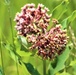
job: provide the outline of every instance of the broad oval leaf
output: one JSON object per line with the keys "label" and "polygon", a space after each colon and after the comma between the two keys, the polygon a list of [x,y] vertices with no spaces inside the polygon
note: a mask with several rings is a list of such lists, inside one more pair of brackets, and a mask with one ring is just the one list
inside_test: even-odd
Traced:
{"label": "broad oval leaf", "polygon": [[52,68],[51,63],[50,66],[50,74],[53,75],[64,68],[66,66],[64,64],[67,59],[69,56],[70,51],[71,51],[69,47],[69,46],[68,44],[65,50],[61,55],[57,57],[57,63],[55,68]]}

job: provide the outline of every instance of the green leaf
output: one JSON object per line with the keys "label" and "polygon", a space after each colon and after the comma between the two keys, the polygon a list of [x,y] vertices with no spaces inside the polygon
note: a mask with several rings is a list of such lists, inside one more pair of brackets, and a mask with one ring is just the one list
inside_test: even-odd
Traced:
{"label": "green leaf", "polygon": [[36,70],[31,63],[24,63],[27,69],[31,75],[40,75],[38,71],[37,72],[37,68]]}
{"label": "green leaf", "polygon": [[32,53],[31,52],[19,51],[20,50],[16,51],[18,55],[20,55],[22,57],[27,57],[32,55]]}
{"label": "green leaf", "polygon": [[1,66],[0,69],[0,75],[3,75],[3,72]]}
{"label": "green leaf", "polygon": [[61,73],[55,74],[58,75],[72,75],[68,73],[69,72],[64,71]]}
{"label": "green leaf", "polygon": [[73,21],[76,17],[76,10],[74,10],[70,16],[68,18],[68,25],[70,22],[74,22]]}
{"label": "green leaf", "polygon": [[61,24],[63,28],[63,29],[68,27],[69,26],[72,21],[73,23],[73,21],[76,17],[76,10],[74,11],[73,11],[71,15],[63,20],[61,23]]}
{"label": "green leaf", "polygon": [[18,55],[23,56],[30,56],[31,54],[32,53],[28,51],[30,50],[28,50],[22,45],[22,41],[20,39],[16,38],[15,37],[14,45],[15,43],[16,52]]}
{"label": "green leaf", "polygon": [[16,50],[16,51],[21,49],[21,44],[20,40],[16,37],[15,36],[14,42]]}
{"label": "green leaf", "polygon": [[70,53],[69,47],[67,47],[63,54],[59,56],[58,55],[58,60],[57,65],[55,69],[55,72],[57,72],[65,67],[64,62],[65,64],[66,59],[69,57],[69,53]]}
{"label": "green leaf", "polygon": [[50,74],[53,75],[64,68],[66,66],[64,64],[67,59],[69,56],[69,54],[71,50],[70,51],[69,46],[67,46],[65,50],[61,55],[57,57],[57,63],[55,68],[52,68],[51,63],[50,66]]}
{"label": "green leaf", "polygon": [[19,61],[20,65],[20,69],[21,73],[20,75],[30,75],[30,74],[22,61],[22,60]]}
{"label": "green leaf", "polygon": [[62,15],[66,12],[68,3],[69,3],[68,0],[64,0],[60,5],[56,6],[52,12],[52,17],[57,19],[58,21],[60,19]]}
{"label": "green leaf", "polygon": [[29,49],[29,43],[27,41],[26,37],[20,36],[18,36],[18,37],[21,42],[21,47],[24,48],[24,51],[28,51]]}
{"label": "green leaf", "polygon": [[26,38],[22,36],[19,36],[19,38],[24,45],[27,46],[28,44]]}
{"label": "green leaf", "polygon": [[2,43],[2,45],[5,49],[6,47],[6,50],[8,50],[10,54],[10,57],[16,62],[17,62],[16,57],[17,59],[21,57],[15,52],[15,48],[10,44],[9,43],[5,44],[7,43]]}
{"label": "green leaf", "polygon": [[68,18],[65,19],[61,22],[62,28],[63,29],[67,28],[68,24],[67,26],[67,22]]}
{"label": "green leaf", "polygon": [[76,60],[72,60],[74,61],[71,61],[70,66],[72,66],[76,64]]}

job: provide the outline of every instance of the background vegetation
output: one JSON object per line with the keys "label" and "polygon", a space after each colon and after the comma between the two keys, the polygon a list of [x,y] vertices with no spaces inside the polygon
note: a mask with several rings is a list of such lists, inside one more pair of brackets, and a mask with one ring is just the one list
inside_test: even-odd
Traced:
{"label": "background vegetation", "polygon": [[[14,27],[16,25],[14,21],[13,22],[16,13],[19,12],[20,12],[21,9],[20,8],[24,5],[28,3],[35,3],[37,5],[38,3],[42,3],[44,6],[48,7],[50,11],[49,13],[51,13],[54,15],[51,17],[58,19],[59,23],[61,23],[63,27],[63,28],[67,28],[69,37],[70,37],[69,40],[70,43],[68,45],[70,44],[72,46],[67,46],[65,51],[62,55],[58,56],[56,60],[52,61],[47,60],[46,63],[46,71],[47,75],[76,75],[76,37],[75,39],[76,35],[76,25],[75,27],[76,23],[76,0],[0,0],[0,75],[43,75],[43,62],[37,55],[33,56],[34,55],[30,56],[32,54],[29,52],[27,52],[22,44],[20,44],[19,39],[18,41],[16,31]],[[21,39],[23,44],[26,45],[27,45],[27,43],[25,39],[23,38]],[[51,25],[51,22],[50,23]],[[20,50],[21,49],[23,50]]]}

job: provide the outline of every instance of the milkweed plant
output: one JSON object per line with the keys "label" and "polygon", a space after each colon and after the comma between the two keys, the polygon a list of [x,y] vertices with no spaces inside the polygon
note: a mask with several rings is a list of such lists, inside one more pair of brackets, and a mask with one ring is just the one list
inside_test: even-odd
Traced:
{"label": "milkweed plant", "polygon": [[37,8],[35,8],[35,4],[31,3],[33,4],[27,4],[23,7],[21,8],[21,12],[16,14],[15,21],[16,21],[16,25],[15,27],[18,32],[18,35],[23,36],[27,39],[28,43],[31,43],[31,46],[28,48],[33,51],[33,49],[36,49],[37,50],[37,54],[43,58],[43,59],[47,59],[49,58],[50,60],[56,57],[56,56],[61,54],[65,49],[67,42],[67,37],[66,30],[62,30],[61,27],[61,25],[59,23],[55,25],[57,26],[53,27],[49,30],[47,30],[47,28],[49,25],[50,20],[51,16],[49,15],[48,15],[47,11],[48,13],[48,8],[44,7],[44,5],[40,4],[39,3]]}
{"label": "milkweed plant", "polygon": [[[62,17],[62,22],[60,19],[65,12],[67,11],[67,7],[69,3],[68,0],[65,0],[59,5],[50,13],[50,9],[52,8],[49,9],[44,5],[42,3],[38,3],[38,5],[36,5],[33,3],[28,3],[21,7],[21,11],[16,13],[16,14],[14,18],[15,26],[14,28],[16,32],[16,37],[13,36],[13,45],[8,45],[4,43],[2,43],[3,46],[9,50],[9,52],[13,54],[11,57],[13,58],[16,63],[17,69],[17,75],[22,75],[19,72],[19,66],[23,66],[22,68],[28,72],[26,73],[25,71],[23,75],[73,75],[75,74],[70,74],[66,69],[69,63],[68,63],[67,59],[68,60],[70,61],[69,56],[74,54],[70,53],[72,52],[73,45],[76,46],[74,33],[72,29],[71,24],[75,18],[76,16],[76,11],[75,11],[68,17],[64,19]],[[73,62],[70,64],[71,67],[74,62]],[[14,54],[14,58],[13,56]],[[73,41],[70,41],[71,40]]]}
{"label": "milkweed plant", "polygon": [[[28,48],[30,52],[31,51],[33,52],[35,49],[35,53],[42,58],[42,60],[46,60],[51,59],[48,61],[51,61],[57,57],[57,56],[61,55],[64,51],[68,42],[67,40],[68,40],[67,32],[64,28],[63,30],[62,27],[56,19],[53,19],[52,21],[55,26],[50,28],[51,29],[47,29],[50,24],[49,24],[51,16],[53,15],[51,14],[49,15],[48,13],[49,9],[43,6],[45,5],[41,4],[38,4],[37,8],[35,8],[35,4],[31,3],[32,4],[28,4],[24,5],[21,9],[21,12],[16,14],[14,21],[16,21],[16,25],[15,27],[17,31],[17,34],[20,36],[24,36],[22,37],[26,38],[26,41],[31,44]],[[44,75],[46,75],[46,72],[44,72]],[[43,64],[45,65],[47,63]],[[42,61],[44,62],[46,61]],[[46,71],[45,69],[44,71]]]}

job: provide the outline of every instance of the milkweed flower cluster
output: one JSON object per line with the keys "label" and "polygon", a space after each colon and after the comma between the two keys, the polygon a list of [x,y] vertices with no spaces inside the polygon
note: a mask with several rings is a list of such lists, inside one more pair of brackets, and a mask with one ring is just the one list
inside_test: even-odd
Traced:
{"label": "milkweed flower cluster", "polygon": [[56,57],[56,56],[61,54],[65,48],[67,43],[67,39],[66,30],[62,30],[61,27],[61,25],[59,24],[49,30],[47,30],[47,28],[49,25],[51,15],[47,15],[49,14],[47,12],[49,11],[48,8],[44,7],[42,4],[38,4],[37,8],[34,7],[36,6],[32,3],[33,4],[27,4],[23,7],[21,8],[21,12],[16,14],[15,20],[17,25],[15,26],[17,31],[18,31],[18,34],[23,36],[26,37],[27,37],[27,41],[31,43],[33,45],[29,48],[32,49],[32,50],[35,49],[39,50],[37,52],[38,55],[44,58],[49,59],[47,58],[52,59]]}
{"label": "milkweed flower cluster", "polygon": [[36,9],[34,4],[26,4],[25,6],[21,8],[21,12],[16,14],[15,20],[17,23],[16,28],[18,32],[18,34],[26,36],[27,34],[34,33],[42,32],[43,30],[43,32],[46,31],[47,26],[49,25],[50,19],[50,15],[47,14],[47,11],[49,11],[48,8],[44,7],[46,8],[43,9],[44,6],[41,4],[40,3]]}

